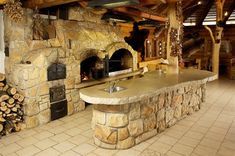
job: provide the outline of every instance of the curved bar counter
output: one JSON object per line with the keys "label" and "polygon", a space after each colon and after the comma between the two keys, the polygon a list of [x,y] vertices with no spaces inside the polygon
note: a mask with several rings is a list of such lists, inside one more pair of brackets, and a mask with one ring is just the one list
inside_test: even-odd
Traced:
{"label": "curved bar counter", "polygon": [[89,103],[94,104],[93,111],[92,125],[94,132],[94,140],[96,145],[104,148],[113,149],[127,149],[163,131],[167,128],[172,126],[179,120],[192,113],[199,110],[203,102],[205,101],[206,83],[215,79],[217,76],[213,73],[206,71],[187,69],[182,71],[178,74],[164,74],[157,71],[146,73],[144,77],[128,80],[118,82],[117,86],[121,87],[126,89],[117,92],[111,93],[103,90],[106,88],[110,88],[109,84],[104,84],[82,89],[80,91],[80,98]]}

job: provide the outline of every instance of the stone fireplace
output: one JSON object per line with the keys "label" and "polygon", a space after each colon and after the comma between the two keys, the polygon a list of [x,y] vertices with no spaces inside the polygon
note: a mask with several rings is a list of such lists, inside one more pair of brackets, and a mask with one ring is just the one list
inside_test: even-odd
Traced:
{"label": "stone fireplace", "polygon": [[[137,52],[132,49],[124,40],[118,27],[114,27],[102,21],[91,13],[87,14],[87,11],[82,12],[78,12],[72,8],[70,12],[69,20],[57,20],[50,22],[55,26],[56,34],[56,38],[45,40],[33,40],[32,35],[32,10],[25,10],[26,15],[22,23],[13,23],[5,17],[5,30],[7,45],[9,45],[9,56],[5,61],[6,74],[8,83],[14,86],[24,94],[25,98],[24,102],[25,124],[26,128],[35,127],[55,119],[81,111],[85,109],[85,102],[80,99],[79,94],[79,85],[87,80],[93,80],[107,75],[107,72],[119,71],[129,69],[131,72],[137,70]],[[79,21],[80,16],[91,16],[85,19],[93,21]]]}
{"label": "stone fireplace", "polygon": [[102,60],[101,60],[96,56],[91,56],[87,58],[81,62],[80,67],[81,67],[80,70],[81,79],[82,83],[84,81],[95,79],[103,78],[105,76],[104,71],[105,73],[104,69],[104,65]]}

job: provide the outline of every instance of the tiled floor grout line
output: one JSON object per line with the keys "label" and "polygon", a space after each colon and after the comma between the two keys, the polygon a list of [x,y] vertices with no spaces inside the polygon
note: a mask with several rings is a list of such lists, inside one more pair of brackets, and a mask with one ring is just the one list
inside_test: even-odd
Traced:
{"label": "tiled floor grout line", "polygon": [[[217,116],[213,123],[210,127],[210,128],[208,128],[205,134],[208,133],[208,132],[218,118],[219,118],[220,115],[224,109],[225,105],[227,105],[230,101],[232,98],[232,96],[229,101],[228,100],[227,104],[224,105],[223,108]],[[199,146],[201,142],[204,138],[204,136],[201,140],[200,138],[200,142],[197,144],[196,148],[195,146],[194,148],[190,155],[192,155],[193,151],[195,151],[195,150],[198,146],[198,144]],[[214,106],[216,103],[215,103],[211,105],[210,108]],[[209,110],[208,108],[207,110],[204,114]],[[229,87],[226,89],[231,88],[231,86]],[[221,93],[224,94],[224,93],[225,92]],[[202,117],[201,115],[200,119]],[[219,149],[218,147],[217,151]]]}
{"label": "tiled floor grout line", "polygon": [[[201,115],[193,125],[191,125],[181,138],[185,136],[187,133],[188,132],[189,132],[192,127],[196,124],[196,122],[200,120],[207,112],[214,104],[211,105],[211,106],[207,108],[205,112],[204,111],[203,115]],[[179,138],[176,143],[173,145],[172,146],[167,152],[171,151],[171,150],[175,144],[179,143],[182,144],[179,142],[180,140]],[[201,141],[197,144],[201,144],[200,143],[203,138],[199,140]],[[190,153],[192,153],[197,146],[195,147],[194,147],[193,151]],[[175,153],[183,155],[180,153],[178,153],[174,151]],[[209,129],[208,127],[208,129],[207,132]]]}
{"label": "tiled floor grout line", "polygon": [[[220,145],[217,150],[217,154],[218,153],[220,148],[221,148],[221,146],[225,140],[226,135],[227,135],[229,130],[230,130],[231,127],[233,122],[234,122],[234,118],[228,129],[227,130],[226,134],[225,134],[223,139],[220,144]],[[233,98],[232,96],[230,100],[226,105],[225,105],[222,111],[223,111],[226,106],[230,104],[230,102]],[[235,88],[234,91],[235,93]],[[235,98],[234,97],[234,99],[235,99]]]}
{"label": "tiled floor grout line", "polygon": [[[171,131],[170,128],[163,132],[156,135],[154,139],[149,142],[146,141],[143,145],[140,150],[133,148],[125,151],[130,151],[138,154],[135,155],[142,155],[147,156],[149,154],[159,156],[161,149],[148,148],[153,144],[158,143],[152,147],[155,147],[159,143],[163,144],[163,147],[167,150],[165,155],[161,154],[161,156],[170,155],[175,153],[175,155],[183,155],[191,151],[186,146],[190,147],[192,151],[190,155],[194,155],[206,153],[206,149],[203,153],[204,147],[208,148],[208,151],[213,150],[212,146],[203,145],[203,139],[210,142],[213,141],[213,136],[217,134],[219,135],[219,143],[215,144],[218,148],[212,152],[215,154],[223,154],[219,151],[224,150],[235,152],[229,138],[226,139],[226,136],[231,135],[233,136],[233,131],[235,127],[235,115],[233,115],[235,108],[234,106],[235,98],[233,98],[233,94],[235,91],[233,82],[221,81],[210,86],[208,90],[207,99],[209,99],[199,111],[181,120],[181,124],[176,123],[177,126],[175,131]],[[91,107],[88,109],[75,115],[66,117],[57,121],[49,123],[40,127],[28,129],[29,135],[26,131],[22,133],[17,133],[10,135],[9,142],[5,139],[2,148],[7,147],[10,141],[13,147],[19,150],[14,150],[13,155],[22,155],[25,150],[21,152],[17,152],[30,146],[32,153],[37,152],[31,149],[39,149],[39,153],[55,152],[60,155],[67,154],[81,154],[79,150],[74,149],[78,146],[88,144],[89,146],[93,146],[88,153],[89,156],[102,154],[103,149],[101,149],[93,144],[91,138],[90,128],[87,124],[87,121],[91,122]],[[191,130],[201,134],[195,139],[195,142],[190,143],[190,138],[187,146],[186,142],[179,142],[184,140],[186,136]],[[43,149],[37,143],[49,139],[56,143],[50,146]],[[61,134],[65,134],[68,139],[61,141],[56,141],[50,138]],[[60,150],[58,145],[67,142],[75,145],[69,149],[64,148]],[[79,136],[84,137],[85,141],[74,143],[73,138],[79,138]],[[120,150],[116,150],[112,155],[119,155],[123,152]],[[68,130],[76,128],[80,129],[78,133]],[[184,133],[175,133],[176,131],[184,130],[184,126],[186,129]],[[172,150],[172,148],[178,145],[181,150],[176,149]],[[31,142],[20,142],[27,138]],[[50,130],[57,127],[60,130]],[[195,151],[198,146],[201,151]],[[199,125],[201,129],[194,129]],[[42,134],[38,137],[36,137],[37,134]],[[171,139],[176,143],[172,144]],[[34,138],[37,140],[35,144]],[[222,145],[226,142],[225,146]]]}

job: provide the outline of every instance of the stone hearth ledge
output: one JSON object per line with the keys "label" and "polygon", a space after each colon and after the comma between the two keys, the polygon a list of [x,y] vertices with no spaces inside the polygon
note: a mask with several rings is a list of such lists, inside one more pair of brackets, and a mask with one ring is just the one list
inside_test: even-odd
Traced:
{"label": "stone hearth ledge", "polygon": [[120,81],[117,84],[117,86],[125,87],[126,89],[119,92],[111,93],[105,92],[104,89],[109,87],[108,83],[91,87],[86,88],[80,90],[80,95],[81,99],[88,103],[95,104],[119,105],[140,101],[142,98],[154,96],[162,92],[166,92],[189,84],[203,84],[217,79],[217,75],[211,72],[206,71],[202,70],[192,69],[183,69],[177,74],[168,74],[160,73],[157,71],[150,72],[144,75],[144,77],[130,80]]}
{"label": "stone hearth ledge", "polygon": [[122,81],[117,85],[128,88],[127,89],[116,93],[107,93],[102,90],[109,86],[105,85],[94,86],[80,90],[80,95],[83,100],[94,105],[93,109],[92,126],[95,135],[93,135],[95,144],[100,147],[110,149],[127,149],[136,145],[154,136],[172,126],[178,121],[187,116],[200,109],[203,102],[205,102],[206,87],[206,83],[217,78],[217,75],[207,71],[191,70],[183,70],[178,74],[162,74],[156,71],[154,72],[147,73],[144,77],[140,78]]}

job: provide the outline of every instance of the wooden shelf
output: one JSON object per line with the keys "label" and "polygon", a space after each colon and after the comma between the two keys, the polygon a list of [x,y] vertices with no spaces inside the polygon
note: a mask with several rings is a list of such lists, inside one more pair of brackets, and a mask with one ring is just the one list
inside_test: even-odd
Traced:
{"label": "wooden shelf", "polygon": [[147,61],[139,62],[139,68],[147,67],[149,64],[160,64],[161,63],[160,59],[154,59],[156,60],[151,60]]}

